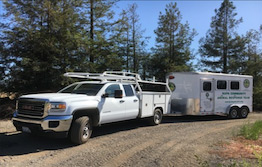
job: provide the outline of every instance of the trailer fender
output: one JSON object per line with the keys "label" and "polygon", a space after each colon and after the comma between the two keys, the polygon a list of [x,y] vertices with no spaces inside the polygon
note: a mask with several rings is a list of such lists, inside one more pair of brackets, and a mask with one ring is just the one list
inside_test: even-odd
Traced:
{"label": "trailer fender", "polygon": [[232,104],[227,107],[226,113],[229,114],[230,109],[233,107],[238,107],[239,109],[245,106],[246,107],[250,110],[248,111],[251,111],[247,104],[243,103],[245,104]]}

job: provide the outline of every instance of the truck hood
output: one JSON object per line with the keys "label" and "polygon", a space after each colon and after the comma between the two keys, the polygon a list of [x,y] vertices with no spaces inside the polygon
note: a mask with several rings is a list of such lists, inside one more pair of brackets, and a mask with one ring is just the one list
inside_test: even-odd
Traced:
{"label": "truck hood", "polygon": [[28,98],[39,99],[43,99],[48,100],[54,102],[69,102],[78,101],[95,100],[99,100],[97,96],[91,96],[80,94],[61,93],[44,93],[40,94],[34,94],[24,95],[19,98]]}

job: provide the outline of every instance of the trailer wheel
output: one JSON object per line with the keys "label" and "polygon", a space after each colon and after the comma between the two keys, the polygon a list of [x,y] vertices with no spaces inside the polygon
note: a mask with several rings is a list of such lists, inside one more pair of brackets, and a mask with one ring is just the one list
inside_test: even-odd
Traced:
{"label": "trailer wheel", "polygon": [[161,123],[163,115],[162,116],[162,111],[159,109],[155,109],[153,117],[152,116],[150,121],[151,125],[157,125]]}
{"label": "trailer wheel", "polygon": [[73,122],[70,135],[71,141],[76,144],[82,144],[86,142],[90,137],[92,133],[92,126],[91,121],[88,116],[83,116],[78,118]]}
{"label": "trailer wheel", "polygon": [[238,107],[231,107],[229,113],[228,117],[232,119],[236,119],[238,117],[238,113],[239,109]]}
{"label": "trailer wheel", "polygon": [[245,106],[241,108],[239,113],[239,117],[242,118],[246,118],[248,115],[249,111],[248,107]]}

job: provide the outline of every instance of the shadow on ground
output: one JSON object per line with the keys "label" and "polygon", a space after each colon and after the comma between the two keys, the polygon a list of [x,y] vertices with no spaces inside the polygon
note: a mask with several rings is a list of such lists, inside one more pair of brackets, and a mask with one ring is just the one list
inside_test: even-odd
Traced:
{"label": "shadow on ground", "polygon": [[[46,137],[36,136],[19,132],[9,132],[7,133],[0,133],[0,156],[7,156],[22,155],[26,154],[39,152],[47,150],[56,150],[63,149],[76,146],[67,139],[57,139],[50,137]],[[151,125],[148,124],[148,120],[144,119],[137,120],[133,120],[114,123],[104,125],[100,127],[94,127],[91,141],[92,140],[96,140],[96,138],[103,136],[112,134],[117,133],[121,131],[126,131],[135,129],[143,127],[147,127]],[[215,116],[167,116],[169,117],[164,117],[162,123],[164,124],[168,124],[187,123],[199,121],[227,120],[227,117]]]}

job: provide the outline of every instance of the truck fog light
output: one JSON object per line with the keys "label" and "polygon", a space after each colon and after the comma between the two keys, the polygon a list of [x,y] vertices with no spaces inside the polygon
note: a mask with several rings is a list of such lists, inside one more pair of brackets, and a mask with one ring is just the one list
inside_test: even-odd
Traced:
{"label": "truck fog light", "polygon": [[59,121],[49,121],[49,128],[55,128],[59,126]]}

